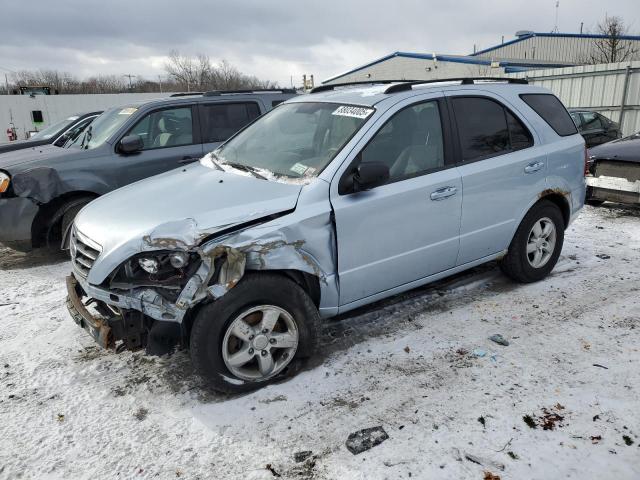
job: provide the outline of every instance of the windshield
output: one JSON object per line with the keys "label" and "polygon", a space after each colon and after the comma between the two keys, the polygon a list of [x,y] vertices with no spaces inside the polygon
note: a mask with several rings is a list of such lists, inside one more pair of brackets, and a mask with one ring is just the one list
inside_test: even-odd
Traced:
{"label": "windshield", "polygon": [[29,139],[32,140],[45,140],[50,138],[57,134],[61,130],[65,129],[79,118],[78,116],[71,116],[40,131],[32,135]]}
{"label": "windshield", "polygon": [[105,143],[107,139],[125,123],[131,115],[137,111],[137,107],[119,107],[107,111],[98,117],[85,128],[81,135],[78,135],[74,141],[67,146],[67,148],[95,149]]}
{"label": "windshield", "polygon": [[281,105],[248,127],[212,153],[217,162],[243,169],[247,168],[270,172],[278,176],[297,178],[317,176],[328,164],[366,120],[373,111],[373,108],[352,106],[329,103],[294,103]]}

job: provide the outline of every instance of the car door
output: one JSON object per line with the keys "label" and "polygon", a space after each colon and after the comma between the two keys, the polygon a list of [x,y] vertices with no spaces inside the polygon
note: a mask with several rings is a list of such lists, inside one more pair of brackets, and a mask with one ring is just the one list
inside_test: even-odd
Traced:
{"label": "car door", "polygon": [[200,139],[198,122],[194,114],[192,104],[156,109],[143,115],[124,136],[139,135],[143,142],[143,149],[131,154],[120,153],[116,144],[115,154],[121,167],[120,180],[120,186],[170,170],[198,160],[203,156],[203,149]]}
{"label": "car door", "polygon": [[506,107],[504,103],[488,93],[479,92],[472,95],[468,93],[449,92],[449,99],[458,133],[458,161],[464,192],[462,206],[459,255],[456,265],[463,265],[506,250],[524,209],[545,189],[546,177],[546,155],[543,147],[535,144],[531,128],[514,109]]}
{"label": "car door", "polygon": [[238,131],[257,118],[261,115],[261,105],[255,101],[237,101],[233,102],[227,102],[203,103],[198,105],[204,152],[207,153],[216,149],[221,143],[225,141]]}
{"label": "car door", "polygon": [[[450,151],[448,115],[443,101],[434,99],[418,101],[411,99],[383,116],[357,146],[344,171],[336,176],[341,180],[332,182],[331,199],[336,224],[340,294],[340,305],[344,306],[375,295],[384,293],[453,267],[458,253],[462,185],[458,171],[449,161]],[[367,162],[383,162],[389,167],[390,177],[386,183],[366,191],[354,191],[352,178],[354,169]]]}

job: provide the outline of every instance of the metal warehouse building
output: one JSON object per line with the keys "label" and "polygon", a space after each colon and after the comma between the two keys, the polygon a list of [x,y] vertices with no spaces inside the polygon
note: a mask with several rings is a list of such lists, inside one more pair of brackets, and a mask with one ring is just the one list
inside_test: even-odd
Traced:
{"label": "metal warehouse building", "polygon": [[[542,33],[524,31],[516,33],[516,39],[467,55],[440,55],[433,53],[396,52],[325,80],[322,84],[331,84],[358,81],[400,79],[432,79],[471,76],[501,76],[506,73],[515,73],[534,69],[567,67],[584,64],[597,53],[598,42],[606,41],[607,36],[586,34]],[[640,60],[640,36],[624,36],[619,38],[621,47],[630,46],[635,52],[630,60]]]}

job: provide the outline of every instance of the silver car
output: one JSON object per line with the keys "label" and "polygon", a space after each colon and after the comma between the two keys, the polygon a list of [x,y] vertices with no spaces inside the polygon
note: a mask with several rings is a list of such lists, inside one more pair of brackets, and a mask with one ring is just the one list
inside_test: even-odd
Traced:
{"label": "silver car", "polygon": [[323,86],[310,94],[291,99],[247,127],[197,163],[141,181],[99,198],[79,212],[71,232],[72,273],[68,278],[68,307],[74,319],[104,347],[120,349],[146,348],[150,354],[164,354],[178,347],[188,347],[195,367],[218,390],[236,392],[255,388],[295,372],[297,363],[315,352],[321,320],[496,259],[505,273],[519,283],[542,280],[553,269],[563,246],[564,231],[582,208],[585,196],[585,145],[564,106],[549,91],[520,82],[463,80],[446,82],[392,82],[365,85]]}

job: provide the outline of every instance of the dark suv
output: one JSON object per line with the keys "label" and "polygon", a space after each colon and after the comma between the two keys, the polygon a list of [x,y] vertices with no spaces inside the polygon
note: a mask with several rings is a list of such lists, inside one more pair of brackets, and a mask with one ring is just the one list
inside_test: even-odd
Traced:
{"label": "dark suv", "polygon": [[85,205],[97,197],[125,185],[193,162],[214,149],[236,132],[276,105],[296,95],[293,90],[245,91],[211,92],[190,95],[178,94],[168,98],[127,105],[107,110],[86,128],[74,141],[59,149],[30,149],[26,155],[23,150],[0,155],[0,242],[15,249],[26,250],[34,247],[67,245],[67,232],[76,214]]}
{"label": "dark suv", "polygon": [[590,148],[616,139],[621,138],[621,133],[619,125],[606,117],[596,112],[585,110],[573,109],[569,109],[570,114],[579,132],[585,140],[586,146]]}

